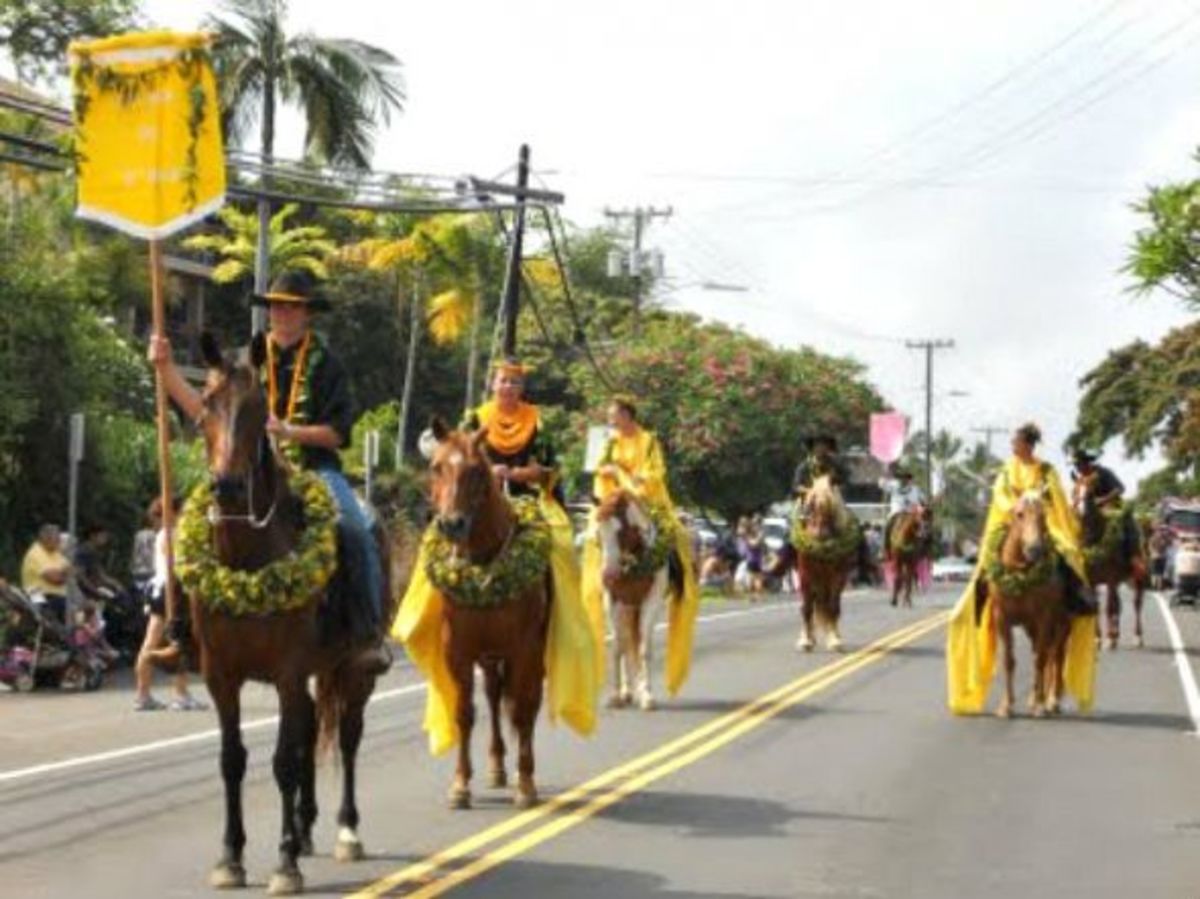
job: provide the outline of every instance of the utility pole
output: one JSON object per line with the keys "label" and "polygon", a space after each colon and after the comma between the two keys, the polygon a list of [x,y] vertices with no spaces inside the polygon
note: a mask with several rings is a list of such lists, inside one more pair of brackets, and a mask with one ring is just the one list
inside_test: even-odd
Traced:
{"label": "utility pole", "polygon": [[925,423],[926,443],[925,447],[926,495],[932,499],[933,494],[931,449],[933,439],[932,416],[933,394],[933,357],[936,350],[954,348],[954,341],[949,339],[924,339],[904,342],[908,349],[919,349],[925,351],[926,361],[925,402]]}
{"label": "utility pole", "polygon": [[645,228],[656,218],[669,218],[673,213],[672,207],[661,209],[638,207],[631,209],[614,210],[606,207],[603,214],[614,220],[633,219],[633,248],[623,257],[610,255],[608,273],[611,278],[625,273],[633,277],[634,289],[633,305],[634,309],[634,336],[640,336],[643,277],[653,260],[655,274],[661,275],[662,264],[660,255],[643,254],[642,244]]}
{"label": "utility pole", "polygon": [[998,426],[982,426],[971,429],[972,433],[982,434],[984,437],[986,450],[989,458],[994,458],[992,452],[992,439],[993,435],[1003,433],[1009,429]]}
{"label": "utility pole", "polygon": [[524,233],[526,216],[526,193],[528,186],[530,150],[527,144],[520,146],[517,175],[517,194],[515,220],[510,242],[510,250],[501,307],[503,322],[502,354],[510,358],[516,354],[516,340]]}

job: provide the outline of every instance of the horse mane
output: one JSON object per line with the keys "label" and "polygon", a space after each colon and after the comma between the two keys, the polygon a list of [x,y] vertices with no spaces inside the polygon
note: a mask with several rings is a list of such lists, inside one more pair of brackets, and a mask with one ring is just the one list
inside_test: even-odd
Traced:
{"label": "horse mane", "polygon": [[829,475],[822,475],[815,478],[809,496],[809,503],[812,510],[825,509],[834,517],[835,522],[839,529],[843,529],[847,525],[850,514],[844,503],[840,501],[839,495],[833,486],[832,481]]}

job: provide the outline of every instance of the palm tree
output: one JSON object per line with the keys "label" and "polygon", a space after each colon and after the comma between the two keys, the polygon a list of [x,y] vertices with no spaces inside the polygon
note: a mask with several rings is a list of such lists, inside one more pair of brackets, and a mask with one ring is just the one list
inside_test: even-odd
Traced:
{"label": "palm tree", "polygon": [[[262,163],[269,166],[274,157],[277,105],[281,102],[300,107],[306,119],[305,155],[332,164],[368,168],[377,121],[388,125],[392,111],[401,111],[404,94],[399,60],[383,49],[356,40],[323,38],[307,33],[288,35],[285,29],[286,0],[223,0],[223,15],[209,18],[205,26],[215,34],[213,57],[222,108],[223,130],[229,143],[238,144],[257,119]],[[258,204],[260,242],[256,250],[255,289],[266,289],[268,278],[266,237],[271,206],[264,197]]]}
{"label": "palm tree", "polygon": [[[473,232],[479,230],[472,217],[441,215],[423,220],[414,227],[407,217],[381,216],[375,220],[380,233],[343,249],[340,255],[344,261],[374,270],[394,273],[397,280],[397,308],[402,311],[407,300],[409,316],[409,339],[395,453],[395,464],[398,469],[403,460],[421,329],[425,323],[436,344],[448,344],[458,340],[468,327],[477,336],[481,297],[472,262],[474,249]],[[438,293],[429,298],[428,288],[431,283],[441,288]]]}
{"label": "palm tree", "polygon": [[[305,270],[322,280],[328,277],[326,261],[336,250],[335,243],[327,238],[325,229],[319,226],[286,227],[287,220],[299,210],[297,204],[287,204],[271,217],[267,231],[268,267],[273,271]],[[213,270],[212,279],[219,284],[237,281],[253,273],[258,242],[259,222],[256,214],[243,212],[232,206],[225,206],[217,214],[229,233],[196,235],[183,240],[184,247],[216,253],[222,260]]]}

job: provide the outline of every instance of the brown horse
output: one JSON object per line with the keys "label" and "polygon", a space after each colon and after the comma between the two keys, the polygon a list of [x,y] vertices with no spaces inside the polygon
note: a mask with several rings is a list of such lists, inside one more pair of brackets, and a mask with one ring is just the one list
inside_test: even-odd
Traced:
{"label": "brown horse", "polygon": [[1095,479],[1084,477],[1076,482],[1075,495],[1076,507],[1080,515],[1088,578],[1092,586],[1105,586],[1105,614],[1107,647],[1114,650],[1118,647],[1122,604],[1119,585],[1128,581],[1134,592],[1135,634],[1136,644],[1140,649],[1144,644],[1142,612],[1148,572],[1143,554],[1139,551],[1131,554],[1122,542],[1107,552],[1099,549],[1105,541],[1108,527],[1121,527],[1124,522],[1111,520],[1096,502],[1094,491]]}
{"label": "brown horse", "polygon": [[[202,674],[215,704],[221,731],[220,766],[225,788],[226,821],[222,856],[209,878],[214,888],[242,888],[247,880],[242,858],[246,840],[240,795],[247,759],[240,728],[240,690],[249,679],[274,685],[279,698],[280,720],[273,767],[283,806],[280,862],[267,887],[272,895],[299,893],[304,887],[296,857],[312,853],[312,828],[316,818],[315,765],[319,734],[321,747],[339,740],[343,775],[343,792],[335,857],[346,862],[365,856],[357,832],[359,817],[355,797],[356,756],[363,730],[364,709],[375,686],[376,672],[361,671],[351,660],[354,649],[347,637],[335,637],[318,627],[324,596],[319,594],[299,610],[256,616],[235,616],[209,608],[196,596],[190,597],[192,634]],[[201,421],[215,506],[210,517],[212,546],[219,564],[238,571],[255,572],[293,551],[304,528],[300,499],[290,490],[288,476],[266,437],[267,405],[258,372],[266,356],[261,335],[252,343],[249,364],[227,362],[210,336],[202,342],[208,368]],[[391,570],[389,547],[382,541],[384,621],[390,620],[394,604],[390,583],[399,573]],[[306,686],[312,674],[317,676],[316,703]]]}
{"label": "brown horse", "polygon": [[[471,801],[470,737],[474,723],[474,668],[479,665],[485,674],[485,690],[491,713],[492,735],[489,753],[492,787],[506,786],[505,747],[501,729],[500,704],[502,696],[518,740],[518,780],[514,802],[521,808],[533,806],[539,797],[534,783],[533,735],[543,696],[546,644],[552,588],[549,573],[519,594],[485,607],[462,604],[446,595],[445,612],[445,648],[447,664],[457,687],[456,721],[459,731],[458,763],[449,796],[453,808],[469,808]],[[517,520],[493,473],[484,448],[485,429],[471,434],[451,430],[438,418],[431,429],[438,442],[431,459],[431,497],[436,526],[471,563],[487,564],[506,551],[517,529]]]}
{"label": "brown horse", "polygon": [[1013,626],[1023,627],[1030,638],[1034,654],[1034,683],[1029,706],[1035,717],[1058,713],[1062,696],[1065,655],[1071,620],[1066,605],[1066,584],[1056,560],[1047,527],[1043,497],[1039,492],[1030,491],[1018,501],[1006,536],[1000,548],[999,562],[1006,573],[1019,574],[1048,561],[1052,566],[1046,578],[1025,590],[1008,592],[1001,585],[989,582],[986,589],[992,597],[993,621],[997,636],[1003,644],[1005,673],[1003,698],[995,714],[1006,718],[1012,715],[1015,661]]}
{"label": "brown horse", "polygon": [[816,479],[803,501],[803,530],[807,540],[797,547],[796,563],[801,589],[802,626],[796,647],[807,652],[814,648],[814,623],[826,629],[826,645],[829,650],[841,651],[842,645],[839,629],[842,595],[850,572],[856,563],[859,542],[850,538],[857,535],[857,526],[826,475]]}
{"label": "brown horse", "polygon": [[653,521],[641,503],[628,491],[618,490],[607,497],[597,508],[596,524],[601,551],[601,569],[606,601],[612,620],[615,634],[613,664],[614,691],[608,702],[610,707],[625,707],[633,702],[635,688],[638,706],[645,711],[655,708],[651,675],[653,630],[664,609],[669,586],[669,566],[665,563],[653,571],[626,571],[626,560],[636,561],[650,551],[657,537]]}
{"label": "brown horse", "polygon": [[914,508],[898,513],[890,531],[888,551],[893,580],[891,606],[900,606],[900,596],[903,591],[903,607],[912,608],[912,592],[918,581],[918,566],[925,554],[930,529],[930,510],[924,506]]}

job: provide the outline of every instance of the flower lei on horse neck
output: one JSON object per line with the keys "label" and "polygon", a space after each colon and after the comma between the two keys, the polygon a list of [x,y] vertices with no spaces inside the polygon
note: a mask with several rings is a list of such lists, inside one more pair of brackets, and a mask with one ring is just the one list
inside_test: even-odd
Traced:
{"label": "flower lei on horse neck", "polygon": [[1015,569],[1007,568],[1001,560],[1002,550],[1010,529],[1008,524],[998,527],[985,548],[987,561],[986,574],[988,582],[1007,596],[1018,596],[1045,583],[1054,573],[1058,557],[1055,551],[1045,552],[1038,561],[1025,568]]}
{"label": "flower lei on horse neck", "polygon": [[632,578],[649,577],[654,575],[666,565],[671,552],[675,545],[677,525],[665,506],[646,503],[644,507],[652,522],[654,539],[648,544],[644,545],[641,553],[623,553],[621,560],[621,575]]}
{"label": "flower lei on horse neck", "polygon": [[441,533],[435,524],[426,529],[422,548],[426,559],[425,572],[436,589],[457,605],[478,608],[492,608],[519,596],[533,583],[544,576],[548,568],[551,539],[549,527],[534,497],[518,497],[510,501],[517,522],[506,546],[494,559],[485,563],[473,563],[458,551],[458,547]]}
{"label": "flower lei on horse neck", "polygon": [[212,526],[208,517],[215,507],[210,487],[204,481],[194,489],[184,508],[178,524],[178,544],[176,552],[176,573],[184,589],[209,609],[237,617],[266,615],[297,610],[313,602],[326,587],[335,569],[337,557],[336,523],[337,509],[329,490],[318,474],[297,470],[290,475],[293,489],[303,502],[305,525],[296,547],[287,555],[255,571],[234,570],[223,565],[216,559],[212,543]]}
{"label": "flower lei on horse neck", "polygon": [[1090,567],[1103,563],[1109,559],[1118,557],[1122,544],[1127,516],[1132,516],[1133,510],[1131,506],[1123,505],[1115,509],[1102,509],[1100,513],[1103,517],[1105,525],[1103,533],[1099,541],[1082,549],[1085,564]]}
{"label": "flower lei on horse neck", "polygon": [[791,532],[792,544],[798,554],[817,561],[826,562],[844,561],[858,550],[861,539],[861,534],[856,524],[851,520],[848,526],[835,532],[829,537],[823,539],[812,536],[806,530],[802,507],[798,503],[794,511]]}

